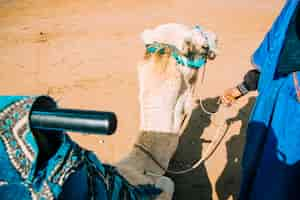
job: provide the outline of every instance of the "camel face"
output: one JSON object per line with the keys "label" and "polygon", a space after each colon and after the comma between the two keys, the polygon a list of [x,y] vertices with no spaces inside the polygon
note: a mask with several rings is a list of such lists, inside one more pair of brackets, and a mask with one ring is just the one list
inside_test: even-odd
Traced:
{"label": "camel face", "polygon": [[[205,61],[203,66],[207,60],[213,60],[217,54],[217,44],[218,42],[216,34],[208,30],[205,30],[199,26],[192,27],[181,24],[171,23],[158,26],[153,29],[147,29],[140,35],[146,47],[155,44],[154,47],[156,48],[153,52],[146,50],[144,59],[140,66],[148,66],[148,71],[159,74],[160,77],[169,78],[175,78],[178,76],[182,75],[187,85],[193,84],[197,79],[197,69],[201,66],[198,66],[192,61],[199,61],[202,57]],[[174,51],[183,60],[182,62],[178,62],[178,58],[174,57]],[[196,65],[192,67],[189,66],[189,61]],[[149,76],[152,73],[147,72]]]}
{"label": "camel face", "polygon": [[[192,27],[181,24],[172,23],[161,25],[153,29],[148,29],[143,32],[141,36],[146,48],[144,59],[139,64],[138,68],[140,84],[140,91],[139,95],[141,115],[141,127],[145,130],[149,130],[155,126],[157,130],[170,130],[176,132],[179,130],[182,124],[183,115],[189,115],[195,106],[193,96],[195,84],[197,80],[198,69],[206,63],[208,59],[213,59],[217,53],[217,36],[213,32],[205,30],[198,26]],[[170,119],[166,122],[161,124],[163,118]],[[156,122],[147,126],[147,121]],[[154,118],[157,120],[145,120],[148,118]]]}
{"label": "camel face", "polygon": [[217,54],[217,42],[218,44],[217,36],[213,31],[206,30],[199,26],[192,27],[181,24],[170,23],[168,24],[160,25],[153,29],[147,29],[142,33],[141,37],[145,45],[156,43],[168,44],[176,47],[181,54],[192,59],[196,57],[202,56],[204,53],[208,53],[208,58],[214,58]]}
{"label": "camel face", "polygon": [[206,56],[210,59],[214,59],[217,53],[217,38],[216,34],[212,32],[207,30],[203,30],[203,29],[197,26],[196,27],[189,29],[190,33],[185,35],[187,36],[184,40],[182,52],[185,56],[191,59],[195,59],[201,56]]}
{"label": "camel face", "polygon": [[[186,66],[190,65],[185,61],[197,61],[202,58],[204,58],[206,63],[206,59],[212,60],[216,57],[217,53],[217,44],[218,42],[216,34],[212,31],[206,30],[199,26],[195,26],[193,27],[184,25],[182,24],[171,23],[158,26],[153,29],[147,29],[140,35],[146,47],[155,44],[159,44],[155,52],[148,52],[146,49],[145,57],[144,61],[151,62],[156,65],[161,65],[155,67],[158,71],[162,72],[166,70],[168,65],[170,65],[170,61],[174,56],[174,52],[178,53],[179,57],[182,57],[182,62],[172,63]],[[180,69],[184,71],[184,77],[188,79],[193,79],[193,74],[198,70],[186,69]],[[199,66],[194,66],[191,68],[195,69],[199,68]]]}

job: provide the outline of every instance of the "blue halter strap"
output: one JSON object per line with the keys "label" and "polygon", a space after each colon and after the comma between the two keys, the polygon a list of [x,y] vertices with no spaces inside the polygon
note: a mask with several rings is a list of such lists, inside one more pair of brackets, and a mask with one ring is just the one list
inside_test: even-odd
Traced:
{"label": "blue halter strap", "polygon": [[152,44],[146,45],[146,51],[149,53],[154,53],[158,52],[160,54],[164,54],[165,52],[165,48],[167,47],[171,49],[172,51],[172,57],[176,60],[177,64],[183,65],[191,68],[198,69],[206,65],[206,57],[204,56],[201,57],[196,59],[191,59],[185,56],[181,55],[180,55],[179,51],[175,46],[167,44],[158,43],[154,43]]}

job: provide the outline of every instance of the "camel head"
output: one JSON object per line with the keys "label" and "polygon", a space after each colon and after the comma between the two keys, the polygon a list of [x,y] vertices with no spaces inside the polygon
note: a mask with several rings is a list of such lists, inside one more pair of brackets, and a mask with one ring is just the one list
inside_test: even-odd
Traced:
{"label": "camel head", "polygon": [[203,58],[212,60],[216,57],[217,53],[217,38],[216,34],[199,26],[187,26],[182,24],[171,23],[167,24],[161,25],[153,29],[148,29],[143,32],[141,36],[143,41],[146,46],[156,43],[161,44],[166,44],[176,48],[179,54],[190,60],[194,60],[200,57],[205,57]]}

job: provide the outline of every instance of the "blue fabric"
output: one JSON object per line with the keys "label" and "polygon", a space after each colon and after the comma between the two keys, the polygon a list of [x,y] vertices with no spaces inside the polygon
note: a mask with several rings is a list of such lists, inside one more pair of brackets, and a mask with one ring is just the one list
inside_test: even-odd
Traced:
{"label": "blue fabric", "polygon": [[252,57],[252,61],[255,66],[261,71],[261,74],[259,84],[259,91],[261,91],[265,88],[267,88],[271,81],[274,79],[278,61],[281,50],[282,49],[289,23],[295,11],[298,4],[299,0],[287,0],[287,1],[279,16],[277,18],[273,24],[270,30],[266,35],[259,48],[255,52]]}
{"label": "blue fabric", "polygon": [[[278,60],[285,38],[289,22],[294,13],[300,0],[288,0],[282,11],[265,37],[259,48],[255,52],[252,58],[252,62],[256,65],[261,72],[259,84],[259,93],[249,121],[246,142],[242,164],[243,174],[240,195],[240,200],[293,200],[300,199],[300,133],[299,129],[300,125],[300,105],[297,99],[292,74],[285,76],[277,76],[276,71]],[[298,78],[300,79],[299,73]]]}
{"label": "blue fabric", "polygon": [[30,193],[28,190],[27,186],[21,183],[9,183],[11,184],[2,185],[0,188],[0,194],[1,200],[27,200],[32,198]]}
{"label": "blue fabric", "polygon": [[[54,155],[44,163],[37,165],[39,152],[37,143],[29,125],[29,114],[34,103],[42,100],[53,101],[48,97],[28,97],[0,96],[0,199],[19,199],[26,200],[37,199],[41,200],[62,199],[78,199],[83,200],[87,199],[104,200],[108,199],[115,200],[124,199],[139,200],[149,200],[158,195],[161,191],[152,185],[138,186],[133,186],[122,177],[114,167],[107,165],[103,165],[94,154],[80,147],[65,134],[61,133],[57,134],[60,140],[60,144]],[[43,133],[46,134],[55,134],[53,133]]]}
{"label": "blue fabric", "polygon": [[0,101],[0,110],[2,110],[8,105],[12,104],[12,103],[20,100],[26,97],[22,96],[1,96]]}
{"label": "blue fabric", "polygon": [[[0,99],[0,170],[0,191],[8,191],[6,192],[0,192],[0,199],[10,198],[7,193],[9,190],[11,194],[15,193],[15,199],[23,199],[25,200],[34,198],[45,199],[54,199],[58,198],[61,192],[63,184],[74,171],[79,171],[78,168],[83,162],[83,151],[64,134],[60,134],[61,143],[54,156],[49,159],[43,166],[42,168],[37,169],[38,146],[29,125],[29,115],[33,103],[45,97],[37,97],[1,96]],[[77,189],[80,191],[83,187]]]}
{"label": "blue fabric", "polygon": [[[296,11],[290,21],[283,47],[279,59],[276,73],[279,75],[283,75],[291,73],[291,72],[300,71],[300,18],[300,12],[299,8],[300,4],[298,4]],[[299,29],[299,33],[297,33],[297,26],[299,26],[298,29]]]}
{"label": "blue fabric", "polygon": [[[88,188],[88,175],[86,166],[82,166],[76,173],[72,174],[64,184],[60,195],[60,199],[78,199],[82,200],[89,199]],[[105,192],[106,190],[104,186],[102,184],[102,188],[98,188],[99,193],[101,193],[102,191],[101,198],[105,200],[107,196]]]}

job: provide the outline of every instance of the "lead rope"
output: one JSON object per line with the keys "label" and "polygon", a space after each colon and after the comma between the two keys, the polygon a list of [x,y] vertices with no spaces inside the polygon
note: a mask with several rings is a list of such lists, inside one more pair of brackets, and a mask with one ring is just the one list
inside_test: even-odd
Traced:
{"label": "lead rope", "polygon": [[[222,125],[218,125],[217,129],[212,141],[213,141],[207,148],[203,155],[192,167],[185,169],[176,171],[174,170],[170,170],[161,165],[152,155],[149,151],[141,146],[136,146],[140,149],[145,153],[150,156],[151,159],[162,169],[166,172],[176,175],[184,174],[192,171],[197,168],[211,157],[215,152],[221,143],[223,139],[228,131],[229,126],[231,125],[229,123],[226,127],[226,123],[225,121]],[[180,136],[184,131],[191,117],[191,114],[184,116],[184,121],[179,133]],[[217,112],[211,112],[206,109],[203,104],[201,96],[200,95],[199,101],[200,99],[200,106],[203,111],[207,114],[212,116]],[[206,66],[205,65],[202,73],[201,84],[202,85],[204,84],[205,74],[205,70]],[[145,172],[147,175],[159,177],[160,175],[150,172]],[[192,88],[192,94],[194,97],[196,89],[194,85]],[[221,104],[220,104],[220,106],[225,106]]]}
{"label": "lead rope", "polygon": [[[171,170],[166,170],[168,173],[177,175],[182,174],[188,173],[188,172],[192,171],[197,168],[211,157],[217,149],[221,143],[227,132],[229,126],[226,126],[226,122],[222,123],[224,124],[218,125],[218,126],[215,134],[212,141],[213,141],[207,148],[202,157],[202,158],[197,161],[192,167],[182,170],[177,171]],[[207,110],[203,104],[202,98],[203,97],[199,96],[199,103],[202,110],[207,114],[211,116],[215,114],[217,112],[212,112]],[[187,125],[187,124],[191,117],[190,113],[189,116],[185,116],[185,125],[183,126],[182,127],[180,131],[180,135],[183,133]],[[203,68],[201,80],[201,85],[205,84],[204,83],[206,70],[206,66],[203,67]],[[192,95],[195,96],[196,87],[194,86],[193,85],[192,91]],[[224,106],[221,103],[220,106]]]}

